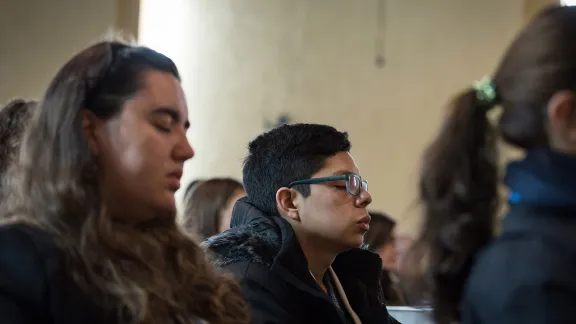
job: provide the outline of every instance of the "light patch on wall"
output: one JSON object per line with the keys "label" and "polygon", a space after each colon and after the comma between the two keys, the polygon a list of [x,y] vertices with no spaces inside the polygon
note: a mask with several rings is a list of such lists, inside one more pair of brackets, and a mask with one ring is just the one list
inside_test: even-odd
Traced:
{"label": "light patch on wall", "polygon": [[572,6],[576,5],[576,0],[563,0],[562,3],[563,5]]}
{"label": "light patch on wall", "polygon": [[[185,79],[184,72],[189,69],[188,59],[186,59],[186,44],[191,44],[188,21],[190,19],[189,8],[189,0],[141,0],[140,5],[139,28],[139,44],[149,47],[167,56],[173,60],[177,66],[183,79]],[[181,201],[180,197],[185,190],[179,190],[176,195],[178,203]]]}
{"label": "light patch on wall", "polygon": [[185,49],[186,30],[190,27],[186,24],[187,10],[187,0],[141,0],[140,7],[139,32],[139,41],[142,45],[147,46],[170,57],[177,65],[181,71],[185,69],[185,60],[181,60]]}
{"label": "light patch on wall", "polygon": [[[370,180],[375,209],[383,210],[401,220],[400,232],[416,229],[419,217],[415,196],[422,151],[436,133],[445,113],[445,104],[456,92],[476,78],[492,71],[523,20],[524,1],[485,0],[481,1],[446,0],[440,1],[387,1],[386,38],[386,64],[382,70],[374,66],[375,42],[377,38],[377,1],[320,0],[142,0],[141,41],[173,58],[181,72],[188,103],[191,126],[188,137],[197,155],[185,166],[183,186],[192,180],[221,176],[241,177],[242,162],[247,153],[247,143],[276,122],[284,112],[296,122],[324,123],[349,132],[354,146],[353,154],[365,177]],[[181,203],[182,189],[177,195],[177,202]]]}

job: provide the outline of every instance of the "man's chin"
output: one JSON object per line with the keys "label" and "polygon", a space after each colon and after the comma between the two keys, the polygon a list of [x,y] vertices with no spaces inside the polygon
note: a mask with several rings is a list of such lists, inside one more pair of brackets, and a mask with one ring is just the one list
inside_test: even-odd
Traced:
{"label": "man's chin", "polygon": [[343,252],[353,249],[359,248],[363,246],[363,240],[361,236],[359,239],[350,239],[349,241],[345,242],[343,242]]}

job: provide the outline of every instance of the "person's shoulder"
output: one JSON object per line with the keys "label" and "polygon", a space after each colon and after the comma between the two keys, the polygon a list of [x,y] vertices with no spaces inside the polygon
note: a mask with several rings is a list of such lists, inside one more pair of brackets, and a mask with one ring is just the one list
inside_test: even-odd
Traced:
{"label": "person's shoulder", "polygon": [[58,248],[50,235],[44,231],[36,227],[30,225],[18,223],[0,224],[0,264],[4,269],[7,267],[6,263],[23,266],[23,263],[29,263],[34,262],[38,259],[45,263],[50,259],[59,258],[60,254]]}
{"label": "person's shoulder", "polygon": [[41,298],[44,294],[47,279],[58,262],[55,246],[51,241],[49,235],[40,230],[30,226],[22,224],[5,224],[0,226],[0,289],[4,292],[24,300]]}
{"label": "person's shoulder", "polygon": [[252,319],[254,323],[301,323],[303,322],[294,318],[302,315],[294,311],[294,296],[291,291],[287,289],[285,282],[282,278],[269,267],[261,264],[248,261],[239,261],[228,264],[221,269],[231,274],[241,287],[243,296],[250,306],[252,313]]}
{"label": "person's shoulder", "polygon": [[32,253],[44,254],[48,254],[56,252],[56,247],[50,235],[44,231],[34,226],[21,223],[8,223],[0,225],[0,253],[7,253],[9,254],[15,250],[23,252],[24,251]]}
{"label": "person's shoulder", "polygon": [[[573,305],[576,292],[576,279],[573,275],[576,271],[576,257],[574,253],[559,252],[549,240],[537,235],[508,235],[495,240],[480,254],[475,263],[467,283],[464,295],[464,308],[463,313],[466,318],[483,318],[486,322],[495,323],[559,323],[554,321],[544,321],[536,316],[547,316],[548,312],[555,312],[554,318],[572,310],[572,306],[564,307],[568,304]],[[518,312],[517,309],[526,309],[526,312]],[[544,308],[540,305],[552,305]]]}
{"label": "person's shoulder", "polygon": [[472,281],[479,280],[483,280],[485,276],[494,278],[504,275],[511,270],[524,268],[525,265],[535,263],[541,256],[532,241],[523,239],[505,240],[497,239],[489,244],[478,256],[472,268],[470,280]]}
{"label": "person's shoulder", "polygon": [[528,284],[533,286],[546,285],[552,282],[569,284],[576,287],[576,278],[572,275],[576,270],[576,255],[568,256],[560,256],[544,242],[539,237],[521,237],[498,239],[493,242],[480,254],[475,263],[468,281],[467,293],[470,297],[495,294],[504,298],[509,295],[517,292],[519,288]]}
{"label": "person's shoulder", "polygon": [[[333,268],[339,276],[342,275],[352,276],[356,277],[367,284],[369,286],[374,286],[378,282],[381,275],[382,267],[382,262],[380,257],[372,251],[368,250],[366,246],[363,246],[359,248],[354,248],[339,254],[335,259],[332,265]],[[362,263],[362,267],[356,266]]]}
{"label": "person's shoulder", "polygon": [[[489,244],[479,255],[475,263],[473,272],[484,273],[496,273],[513,269],[535,270],[528,267],[532,265],[538,265],[538,269],[541,273],[545,273],[549,270],[556,267],[561,263],[572,262],[576,261],[576,248],[570,253],[559,255],[555,250],[554,246],[541,237],[537,236],[526,235],[522,236],[500,237]],[[537,272],[530,271],[532,274]]]}
{"label": "person's shoulder", "polygon": [[232,275],[237,282],[261,282],[263,283],[273,281],[275,281],[270,279],[275,276],[269,266],[254,262],[245,260],[242,260],[229,263],[221,267],[220,266],[220,270]]}

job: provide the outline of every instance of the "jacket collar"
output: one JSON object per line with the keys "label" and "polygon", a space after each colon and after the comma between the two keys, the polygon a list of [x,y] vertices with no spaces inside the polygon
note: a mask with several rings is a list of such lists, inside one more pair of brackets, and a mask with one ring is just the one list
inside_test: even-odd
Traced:
{"label": "jacket collar", "polygon": [[527,152],[526,156],[520,160],[511,162],[507,165],[505,178],[504,180],[510,191],[509,201],[511,205],[522,204],[531,205],[537,207],[563,207],[576,208],[576,157],[558,152],[544,149],[536,149]]}

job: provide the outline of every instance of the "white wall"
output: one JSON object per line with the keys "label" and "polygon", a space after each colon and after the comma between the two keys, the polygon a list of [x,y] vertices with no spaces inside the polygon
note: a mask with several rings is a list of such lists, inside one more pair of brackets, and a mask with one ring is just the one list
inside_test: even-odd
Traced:
{"label": "white wall", "polygon": [[[522,24],[525,4],[520,0],[388,0],[386,30],[386,66],[380,69],[374,65],[374,46],[377,30],[376,15],[379,0],[142,0],[141,41],[173,57],[181,70],[189,104],[191,127],[189,138],[198,155],[186,166],[185,179],[224,175],[241,177],[241,165],[248,141],[264,130],[264,121],[288,112],[297,122],[327,123],[348,131],[354,146],[353,153],[364,177],[369,180],[375,208],[382,209],[403,220],[401,228],[413,230],[415,218],[410,217],[410,206],[414,203],[416,178],[422,149],[435,133],[450,96],[493,70],[509,40]],[[154,2],[161,1],[165,11],[153,7]],[[164,29],[160,38],[152,31]]]}
{"label": "white wall", "polygon": [[103,35],[110,29],[114,28],[116,21],[116,0],[0,0],[0,106],[17,97],[22,97],[30,99],[37,99],[41,97],[48,83],[63,63],[75,53]]}

